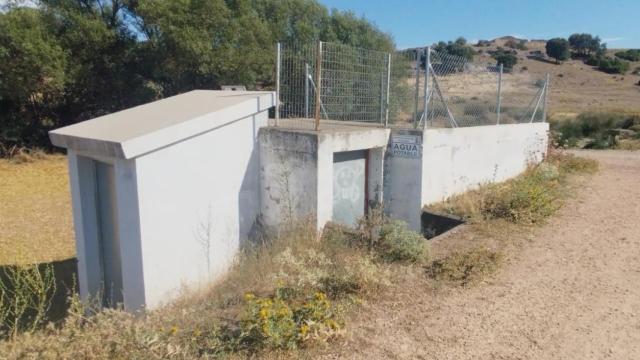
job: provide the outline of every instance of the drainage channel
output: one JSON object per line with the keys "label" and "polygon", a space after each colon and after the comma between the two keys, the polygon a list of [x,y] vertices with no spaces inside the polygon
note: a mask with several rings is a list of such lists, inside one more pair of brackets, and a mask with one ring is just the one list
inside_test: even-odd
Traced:
{"label": "drainage channel", "polygon": [[453,229],[458,226],[464,224],[465,222],[462,218],[447,214],[443,214],[425,210],[424,209],[421,217],[422,231],[423,235],[426,239],[430,240]]}

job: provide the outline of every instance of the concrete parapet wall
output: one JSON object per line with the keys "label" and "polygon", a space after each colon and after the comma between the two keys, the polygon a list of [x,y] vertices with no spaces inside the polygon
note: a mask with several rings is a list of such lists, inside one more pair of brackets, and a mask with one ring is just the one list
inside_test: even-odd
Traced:
{"label": "concrete parapet wall", "polygon": [[528,123],[526,124],[512,124],[496,126],[484,126],[447,129],[428,129],[424,132],[422,190],[422,204],[426,205],[442,201],[454,195],[466,192],[486,183],[505,181],[523,172],[529,164],[538,163],[543,160],[547,150],[549,123]]}

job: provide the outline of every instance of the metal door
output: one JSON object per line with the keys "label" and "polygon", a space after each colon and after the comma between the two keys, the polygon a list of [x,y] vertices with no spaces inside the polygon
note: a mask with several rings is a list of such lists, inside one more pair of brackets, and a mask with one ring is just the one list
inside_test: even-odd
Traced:
{"label": "metal door", "polygon": [[364,216],[366,207],[366,179],[368,150],[356,151],[334,153],[333,162],[333,221],[342,224],[350,226],[355,226],[360,218]]}
{"label": "metal door", "polygon": [[113,165],[95,161],[96,173],[97,209],[101,268],[102,272],[103,288],[102,300],[103,306],[110,307],[114,307],[123,302],[121,261],[120,250],[120,243],[117,220],[116,193],[115,173]]}

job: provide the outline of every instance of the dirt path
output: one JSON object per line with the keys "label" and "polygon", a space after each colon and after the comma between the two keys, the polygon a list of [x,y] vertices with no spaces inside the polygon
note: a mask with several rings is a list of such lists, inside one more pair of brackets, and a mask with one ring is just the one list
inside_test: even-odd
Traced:
{"label": "dirt path", "polygon": [[352,335],[339,349],[340,354],[330,354],[329,358],[360,358],[373,359],[396,358],[447,359],[640,359],[640,153],[606,151],[581,153],[600,161],[602,170],[588,182],[577,198],[573,199],[545,226],[535,231],[530,243],[487,284],[468,289],[452,289],[434,296],[421,289],[411,289],[394,294],[393,299],[365,308],[350,331]]}

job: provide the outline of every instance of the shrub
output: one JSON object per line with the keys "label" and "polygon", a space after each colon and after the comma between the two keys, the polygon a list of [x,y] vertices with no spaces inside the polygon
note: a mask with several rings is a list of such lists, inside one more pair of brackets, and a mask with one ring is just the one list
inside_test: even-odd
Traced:
{"label": "shrub", "polygon": [[593,149],[600,150],[615,148],[618,142],[615,136],[611,133],[601,132],[603,133],[598,133],[589,141],[585,144],[583,148],[588,149]]}
{"label": "shrub", "polygon": [[640,117],[614,113],[596,113],[582,113],[572,120],[551,121],[552,129],[560,134],[558,140],[559,146],[576,146],[579,139],[591,139],[586,145],[591,148],[598,149],[610,148],[616,145],[616,137],[610,130],[617,129],[629,129],[635,125],[640,123]]}
{"label": "shrub", "polygon": [[552,181],[546,180],[546,173],[539,170],[541,168],[532,168],[524,175],[505,184],[496,186],[489,194],[481,208],[481,212],[487,219],[496,218],[505,219],[511,222],[516,223],[533,224],[541,221],[554,213],[559,206],[557,196],[554,192],[555,185]]}
{"label": "shrub", "polygon": [[601,58],[594,55],[590,55],[590,56],[586,58],[584,62],[588,65],[591,66],[599,66]]}
{"label": "shrub", "polygon": [[0,272],[0,339],[5,334],[15,337],[18,333],[33,331],[47,323],[46,315],[52,304],[52,300],[56,290],[56,285],[53,266],[49,265],[42,266],[34,265],[26,266],[6,266]]}
{"label": "shrub", "polygon": [[629,62],[625,61],[614,58],[605,57],[600,60],[597,68],[601,71],[612,74],[622,74],[626,73],[629,69]]}
{"label": "shrub", "polygon": [[634,61],[640,61],[640,49],[626,49],[628,50],[620,51],[616,52],[615,55],[617,57],[624,60],[636,62]]}
{"label": "shrub", "polygon": [[314,340],[321,340],[325,341],[336,336],[341,327],[337,320],[333,307],[325,294],[318,292],[311,298],[301,303],[292,302],[278,297],[258,297],[249,293],[245,297],[245,311],[241,323],[241,338],[240,343],[252,348],[259,347],[265,347],[287,349],[292,349],[307,341]]}
{"label": "shrub", "polygon": [[457,215],[465,218],[472,222],[478,222],[495,219],[502,219],[510,222],[529,224],[538,223],[554,213],[562,203],[562,194],[560,185],[566,176],[573,173],[591,173],[597,171],[597,162],[554,151],[550,151],[544,162],[537,166],[532,167],[523,174],[512,180],[499,184],[491,184],[452,198],[440,204],[433,206],[433,210]]}
{"label": "shrub", "polygon": [[463,286],[480,280],[496,271],[503,258],[502,254],[483,248],[477,248],[464,252],[455,252],[442,259],[434,260],[426,269],[428,277],[435,279],[458,283]]}
{"label": "shrub", "polygon": [[570,174],[590,174],[595,173],[598,169],[598,162],[594,160],[581,157],[572,154],[557,152],[557,151],[549,154],[546,160],[548,162],[555,165],[559,170],[561,177]]}
{"label": "shrub", "polygon": [[374,292],[388,284],[388,272],[381,266],[372,261],[369,255],[362,253],[355,253],[351,255],[333,256],[328,256],[324,253],[311,249],[294,252],[291,248],[287,248],[276,257],[277,272],[272,280],[280,285],[278,289],[281,293],[298,294],[320,290],[335,299],[348,295]]}
{"label": "shrub", "polygon": [[409,229],[406,223],[396,220],[388,222],[382,226],[380,233],[380,242],[378,250],[382,258],[391,262],[408,262],[415,263],[427,260],[429,255],[427,240],[420,234]]}

